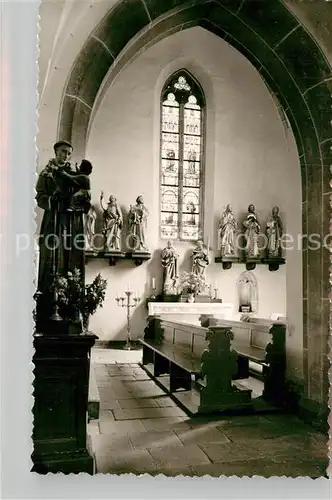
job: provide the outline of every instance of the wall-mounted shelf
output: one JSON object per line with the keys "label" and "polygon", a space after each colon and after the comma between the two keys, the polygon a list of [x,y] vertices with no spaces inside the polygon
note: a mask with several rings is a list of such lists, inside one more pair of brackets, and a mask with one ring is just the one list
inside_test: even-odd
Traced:
{"label": "wall-mounted shelf", "polygon": [[108,260],[110,266],[115,266],[119,260],[132,260],[136,266],[140,265],[145,261],[149,260],[151,257],[151,253],[147,252],[128,252],[114,251],[110,252],[100,251],[85,251],[85,261],[86,265],[90,260],[102,259],[103,260]]}
{"label": "wall-mounted shelf", "polygon": [[245,264],[247,271],[253,270],[257,267],[255,266],[263,264],[268,265],[269,271],[277,271],[279,268],[279,266],[285,264],[285,259],[280,257],[274,258],[267,258],[247,259],[243,259],[235,257],[225,257],[227,258],[219,257],[215,257],[215,263],[221,263],[225,271],[231,268],[233,264]]}

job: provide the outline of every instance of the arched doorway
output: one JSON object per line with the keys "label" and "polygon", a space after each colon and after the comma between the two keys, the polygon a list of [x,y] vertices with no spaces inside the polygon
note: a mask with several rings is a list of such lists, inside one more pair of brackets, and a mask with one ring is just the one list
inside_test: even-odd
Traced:
{"label": "arched doorway", "polygon": [[[301,163],[302,193],[303,235],[318,234],[322,242],[329,231],[330,196],[331,192],[329,181],[332,159],[332,112],[331,107],[332,71],[323,53],[311,36],[280,0],[272,6],[267,2],[260,2],[258,7],[256,0],[229,0],[184,2],[180,0],[173,0],[166,3],[158,0],[121,0],[108,14],[91,35],[77,58],[65,87],[59,124],[59,137],[71,140],[78,154],[83,155],[90,122],[102,92],[102,83],[109,70],[112,79],[141,51],[174,32],[194,26],[200,26],[222,38],[237,49],[250,60],[279,99],[289,118],[296,140]],[[303,357],[305,396],[314,409],[327,409],[328,386],[329,284],[329,250],[321,245],[318,249],[303,245]],[[321,419],[327,418],[322,412]]]}

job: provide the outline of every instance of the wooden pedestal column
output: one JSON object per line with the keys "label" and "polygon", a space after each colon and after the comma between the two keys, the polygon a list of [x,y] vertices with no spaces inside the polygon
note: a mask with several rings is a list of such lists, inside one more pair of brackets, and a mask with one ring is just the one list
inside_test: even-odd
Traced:
{"label": "wooden pedestal column", "polygon": [[50,336],[39,334],[34,337],[35,354],[33,358],[35,379],[34,384],[34,406],[33,411],[34,417],[33,436],[34,448],[32,459],[34,464],[32,471],[42,474],[63,472],[64,473],[76,473],[85,472],[93,474],[94,470],[94,460],[87,450],[87,416],[90,352],[91,348],[98,337],[92,334],[72,335],[56,335]]}

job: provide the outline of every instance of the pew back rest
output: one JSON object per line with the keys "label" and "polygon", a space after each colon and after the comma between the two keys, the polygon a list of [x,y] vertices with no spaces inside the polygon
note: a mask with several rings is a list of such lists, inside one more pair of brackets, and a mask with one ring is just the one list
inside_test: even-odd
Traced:
{"label": "pew back rest", "polygon": [[241,344],[250,346],[265,350],[266,346],[272,339],[270,331],[273,324],[279,325],[285,327],[284,323],[277,321],[272,321],[267,319],[253,318],[248,321],[215,320],[215,324],[219,326],[226,326],[232,329],[234,337],[232,342],[234,345]]}
{"label": "pew back rest", "polygon": [[172,344],[178,349],[189,351],[198,357],[200,357],[202,353],[207,347],[206,336],[208,329],[203,327],[185,323],[168,321],[162,321],[161,324],[164,334],[164,342]]}

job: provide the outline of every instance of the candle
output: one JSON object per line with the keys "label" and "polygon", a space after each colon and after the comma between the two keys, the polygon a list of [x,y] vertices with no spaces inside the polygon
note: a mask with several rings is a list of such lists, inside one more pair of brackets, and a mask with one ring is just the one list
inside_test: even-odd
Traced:
{"label": "candle", "polygon": [[210,250],[210,235],[208,235],[207,250]]}
{"label": "candle", "polygon": [[155,285],[155,279],[153,276],[152,281],[152,288],[155,289],[156,288]]}

